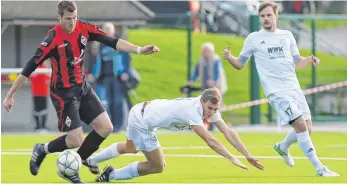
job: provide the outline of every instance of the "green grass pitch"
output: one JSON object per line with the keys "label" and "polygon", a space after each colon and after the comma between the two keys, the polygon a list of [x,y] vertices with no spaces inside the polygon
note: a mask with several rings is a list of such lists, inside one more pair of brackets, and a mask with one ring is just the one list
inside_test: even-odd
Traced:
{"label": "green grass pitch", "polygon": [[[258,156],[261,163],[265,166],[265,170],[261,171],[253,167],[242,157],[239,158],[250,168],[248,171],[240,169],[227,160],[220,157],[206,146],[204,142],[196,135],[192,133],[186,133],[174,134],[169,133],[167,134],[158,134],[158,138],[164,150],[166,157],[167,166],[163,173],[155,175],[146,176],[124,181],[117,181],[117,183],[347,183],[347,133],[314,133],[312,137],[319,156],[324,164],[329,166],[333,171],[337,172],[342,176],[334,178],[326,178],[316,177],[314,169],[296,144],[291,147],[291,153],[295,158],[296,166],[292,168],[286,166],[278,156],[272,149],[272,145],[276,142],[283,139],[285,133],[240,133],[241,137],[253,155]],[[37,176],[31,176],[29,169],[29,161],[31,156],[32,146],[37,142],[46,142],[51,140],[58,135],[5,135],[2,135],[2,155],[1,164],[2,168],[1,177],[2,183],[67,183],[56,174],[57,170],[56,162],[57,154],[48,155],[44,161]],[[122,167],[131,162],[138,160],[145,160],[144,156],[140,153],[136,155],[124,155],[101,164],[101,170],[106,164],[110,164],[116,167]],[[125,139],[125,134],[112,134],[101,146],[101,149],[115,142],[122,141]],[[90,183],[94,181],[95,177],[83,166],[80,171],[81,177],[85,182]],[[229,145],[224,137],[219,133],[213,133],[217,138],[222,141],[233,154],[241,156],[238,152]]]}

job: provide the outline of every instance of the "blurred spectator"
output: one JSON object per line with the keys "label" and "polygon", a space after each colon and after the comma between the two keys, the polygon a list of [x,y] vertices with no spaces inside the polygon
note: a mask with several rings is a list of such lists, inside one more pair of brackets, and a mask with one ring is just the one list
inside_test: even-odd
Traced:
{"label": "blurred spectator", "polygon": [[[295,0],[293,1],[283,1],[282,4],[284,9],[282,10],[286,13],[301,14],[312,14],[316,12],[316,6],[314,2],[312,1]],[[296,30],[292,31],[293,35],[298,43],[300,38],[301,24],[304,21],[301,19],[297,19],[295,20],[290,20],[290,25]]]}
{"label": "blurred spectator", "polygon": [[[133,90],[136,88],[140,80],[139,75],[136,70],[132,68],[131,60],[131,56],[128,52],[117,51],[115,56],[116,70],[117,78],[120,84],[116,89],[116,102],[117,114],[119,121],[123,122],[120,128],[124,129],[127,125],[127,116],[132,106],[132,103],[129,95],[129,91],[134,92]],[[121,38],[127,40],[126,30],[124,26],[116,26],[116,36]]]}
{"label": "blurred spectator", "polygon": [[[126,115],[132,106],[130,100],[128,93],[128,88],[124,87],[132,76],[131,72],[130,74],[131,69],[130,55],[131,54],[119,51],[114,51],[111,47],[101,44],[97,45],[95,63],[92,68],[92,74],[87,77],[89,81],[96,81],[96,92],[99,97],[105,106],[107,111],[111,118],[113,125],[113,131],[117,132],[122,130],[126,119]],[[115,26],[111,23],[105,23],[102,27],[103,31],[109,35],[124,39],[122,36],[123,32],[122,27],[117,27],[117,31]]]}
{"label": "blurred spectator", "polygon": [[[200,77],[200,81],[202,90],[209,88],[214,86],[215,87],[219,89],[223,97],[227,90],[227,83],[225,74],[223,66],[221,59],[215,52],[214,44],[210,42],[207,42],[202,45],[201,57],[199,59],[195,67],[193,74],[187,84],[187,86],[192,86],[195,81]],[[211,126],[207,127],[211,130],[215,129],[214,128],[213,124],[210,124]],[[222,106],[223,104],[223,100],[221,105]],[[208,124],[210,123],[209,122],[205,122]]]}
{"label": "blurred spectator", "polygon": [[[37,74],[33,73],[30,77],[31,87],[33,99],[33,109],[32,113],[36,124],[34,131],[43,132],[47,131],[48,130],[46,127],[46,122],[48,114],[47,102],[49,94],[50,76],[49,74]],[[41,66],[40,64],[39,68],[48,68],[50,67],[49,63],[46,60]]]}

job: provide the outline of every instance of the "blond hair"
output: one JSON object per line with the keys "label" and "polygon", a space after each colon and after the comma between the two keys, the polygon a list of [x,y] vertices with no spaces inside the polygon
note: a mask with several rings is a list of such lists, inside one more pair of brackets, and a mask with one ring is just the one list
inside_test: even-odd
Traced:
{"label": "blond hair", "polygon": [[204,102],[210,101],[212,104],[216,104],[221,101],[222,96],[221,95],[220,91],[215,87],[210,88],[206,89],[202,92],[201,96],[201,100]]}
{"label": "blond hair", "polygon": [[278,13],[278,8],[277,4],[271,1],[266,1],[264,2],[260,5],[258,9],[258,13],[260,14],[260,12],[264,9],[269,6],[271,6],[275,15],[279,14]]}

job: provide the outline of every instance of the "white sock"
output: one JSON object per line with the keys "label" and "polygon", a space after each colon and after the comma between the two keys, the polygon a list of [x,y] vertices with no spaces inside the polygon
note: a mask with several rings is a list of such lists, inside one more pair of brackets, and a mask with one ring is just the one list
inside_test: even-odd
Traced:
{"label": "white sock", "polygon": [[135,177],[139,177],[138,168],[139,161],[136,162],[130,163],[130,164],[124,167],[119,169],[114,169],[116,170],[112,172],[109,177],[110,180],[124,180],[131,179]]}
{"label": "white sock", "polygon": [[297,135],[295,131],[296,130],[293,130],[289,131],[287,135],[283,141],[281,142],[280,143],[280,148],[282,151],[286,151],[291,145],[297,141]]}
{"label": "white sock", "polygon": [[100,152],[98,153],[94,156],[90,157],[89,164],[93,165],[97,165],[99,163],[109,159],[114,158],[120,155],[120,154],[117,147],[118,143],[115,143],[111,145],[104,149]]}
{"label": "white sock", "polygon": [[45,143],[44,146],[44,150],[46,154],[47,154],[51,153],[48,151],[48,146],[49,142],[47,143]]}
{"label": "white sock", "polygon": [[316,169],[316,170],[320,169],[324,167],[317,156],[316,151],[314,147],[310,137],[308,131],[306,131],[297,134],[297,140],[301,148],[301,149],[305,154]]}

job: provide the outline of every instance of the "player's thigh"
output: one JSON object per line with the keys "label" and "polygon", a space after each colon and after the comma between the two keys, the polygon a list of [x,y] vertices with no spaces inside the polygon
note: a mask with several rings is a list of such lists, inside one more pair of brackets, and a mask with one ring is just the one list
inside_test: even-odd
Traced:
{"label": "player's thigh", "polygon": [[307,121],[307,120],[311,120],[311,115],[309,106],[305,97],[305,96],[301,90],[295,90],[296,96],[296,98],[298,102],[300,111],[302,112],[304,120]]}
{"label": "player's thigh", "polygon": [[299,105],[296,99],[290,95],[287,95],[289,94],[278,92],[280,93],[275,93],[268,96],[269,102],[271,106],[275,109],[281,120],[281,124],[284,125],[284,124],[288,124],[302,115],[302,113],[299,108]]}
{"label": "player's thigh", "polygon": [[296,90],[297,99],[299,104],[299,108],[303,115],[303,119],[305,120],[307,127],[308,130],[311,134],[312,130],[312,125],[310,109],[308,105],[307,101],[304,94],[303,94],[302,90]]}
{"label": "player's thigh", "polygon": [[65,98],[56,94],[52,92],[51,93],[51,99],[56,111],[58,119],[58,127],[59,131],[63,132],[67,132],[74,129],[81,127],[81,119],[79,114],[79,110],[80,104],[79,99],[76,97]]}
{"label": "player's thigh", "polygon": [[88,124],[89,124],[101,114],[106,111],[105,110],[105,109],[101,102],[101,101],[94,91],[89,85],[90,84],[86,84],[85,90],[84,93],[81,98],[81,102],[79,112],[80,115],[82,120],[83,121]]}
{"label": "player's thigh", "polygon": [[154,132],[144,130],[138,129],[140,128],[135,128],[131,126],[128,126],[126,130],[126,134],[127,138],[128,141],[132,141],[135,147],[136,151],[141,151],[150,152],[155,150],[160,147],[160,144]]}

